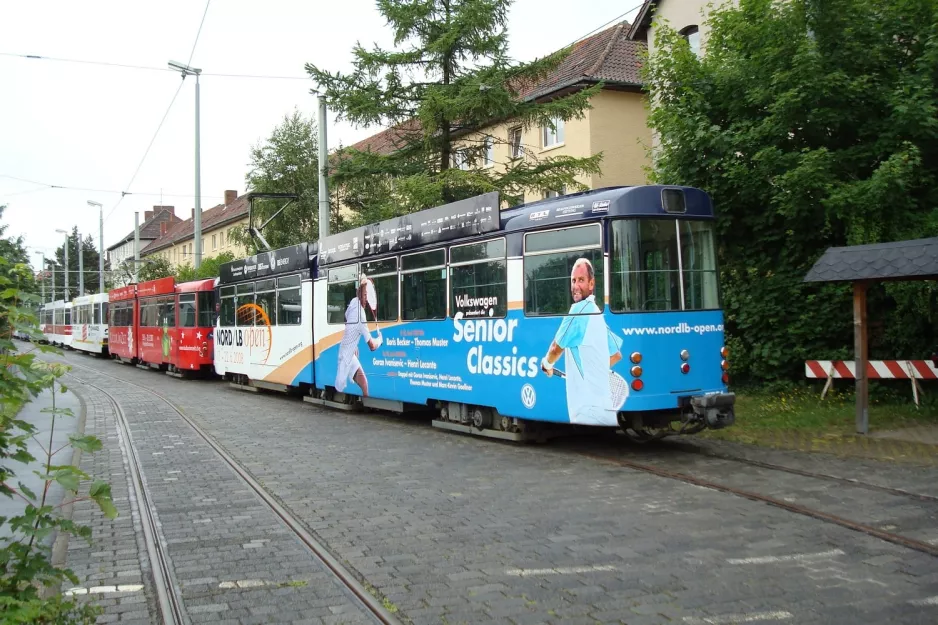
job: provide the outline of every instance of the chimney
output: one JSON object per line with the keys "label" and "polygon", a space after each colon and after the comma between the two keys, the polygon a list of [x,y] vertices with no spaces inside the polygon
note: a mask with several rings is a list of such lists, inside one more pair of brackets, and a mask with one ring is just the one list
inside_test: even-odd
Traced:
{"label": "chimney", "polygon": [[230,205],[234,203],[237,199],[238,195],[236,190],[226,190],[224,194],[224,199],[225,205]]}
{"label": "chimney", "polygon": [[160,223],[160,232],[161,236],[165,236],[168,227],[168,223],[164,221]]}
{"label": "chimney", "polygon": [[153,209],[148,211],[145,211],[144,216],[144,222],[149,221],[152,217],[154,213]]}

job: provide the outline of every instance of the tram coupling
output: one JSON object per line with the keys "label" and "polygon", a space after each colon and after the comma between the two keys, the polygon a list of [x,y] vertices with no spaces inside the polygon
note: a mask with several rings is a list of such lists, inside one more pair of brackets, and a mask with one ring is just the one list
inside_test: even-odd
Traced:
{"label": "tram coupling", "polygon": [[735,393],[714,393],[691,397],[689,402],[693,412],[694,420],[702,421],[708,427],[712,429],[720,429],[732,425],[735,421]]}

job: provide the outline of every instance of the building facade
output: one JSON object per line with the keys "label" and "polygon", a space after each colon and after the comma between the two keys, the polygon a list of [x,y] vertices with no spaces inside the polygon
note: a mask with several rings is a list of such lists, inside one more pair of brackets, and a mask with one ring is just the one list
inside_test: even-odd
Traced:
{"label": "building facade", "polygon": [[[232,239],[231,234],[237,229],[243,229],[248,223],[249,200],[247,195],[239,197],[236,190],[225,190],[225,202],[202,212],[202,260],[214,257],[224,252],[230,252],[236,257],[242,257],[247,255],[245,248]],[[194,266],[195,251],[194,232],[194,223],[195,209],[192,209],[190,217],[171,226],[148,244],[141,253],[141,257],[166,259],[174,269],[188,265]]]}
{"label": "building facade", "polygon": [[[133,265],[135,240],[134,231],[131,232],[114,244],[107,248],[106,253],[108,261],[113,272],[112,279],[116,286],[126,286],[131,280],[133,273]],[[174,206],[154,206],[152,210],[145,211],[143,223],[139,227],[140,249],[144,249],[154,240],[160,237],[167,228],[183,221],[176,215]]]}
{"label": "building facade", "polygon": [[736,5],[738,0],[656,0],[645,0],[634,22],[630,27],[628,35],[631,40],[645,42],[650,56],[655,53],[655,34],[657,29],[665,24],[685,36],[692,50],[699,55],[704,53],[709,29],[707,18],[712,8],[730,5]]}

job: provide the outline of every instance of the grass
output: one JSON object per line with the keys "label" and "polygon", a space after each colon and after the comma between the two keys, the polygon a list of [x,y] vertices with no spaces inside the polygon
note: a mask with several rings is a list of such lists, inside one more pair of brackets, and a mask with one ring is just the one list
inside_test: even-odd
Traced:
{"label": "grass", "polygon": [[[821,386],[804,386],[774,393],[763,391],[742,392],[737,394],[735,425],[724,430],[708,431],[702,435],[711,438],[759,444],[786,431],[814,437],[844,437],[855,435],[855,396],[852,389],[845,385],[831,390],[824,400],[820,399]],[[925,386],[920,408],[915,406],[910,397],[904,399],[893,384],[874,387],[870,394],[869,419],[870,432],[882,431],[927,424],[938,424],[938,389]],[[911,389],[906,386],[907,394],[911,396]]]}

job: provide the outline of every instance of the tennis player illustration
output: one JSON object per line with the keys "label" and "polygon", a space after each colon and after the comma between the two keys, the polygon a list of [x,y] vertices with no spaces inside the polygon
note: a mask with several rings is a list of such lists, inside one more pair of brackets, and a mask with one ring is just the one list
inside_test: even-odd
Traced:
{"label": "tennis player illustration", "polygon": [[[550,377],[556,372],[566,379],[566,390],[568,413],[571,423],[593,425],[617,425],[616,413],[624,403],[628,393],[628,388],[623,378],[610,370],[622,358],[620,350],[622,341],[609,330],[601,313],[603,309],[595,301],[595,278],[593,266],[587,258],[579,258],[574,264],[571,274],[571,291],[573,302],[568,314],[563,320],[541,364],[541,369]],[[565,358],[566,373],[553,369],[562,354]]]}
{"label": "tennis player illustration", "polygon": [[338,392],[344,392],[349,380],[354,381],[361,388],[363,396],[368,397],[368,382],[358,357],[358,346],[360,338],[364,338],[370,350],[375,352],[384,341],[379,329],[377,338],[372,336],[367,326],[366,307],[370,308],[377,323],[377,301],[374,283],[362,274],[356,294],[349,303],[345,315],[345,327],[338,355],[338,362],[335,387]]}

